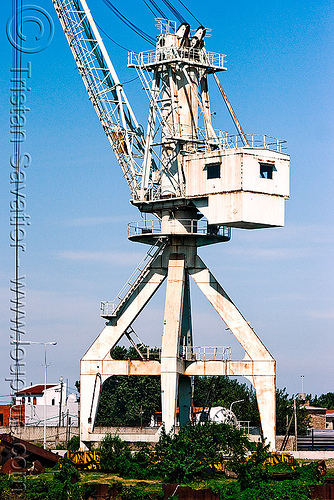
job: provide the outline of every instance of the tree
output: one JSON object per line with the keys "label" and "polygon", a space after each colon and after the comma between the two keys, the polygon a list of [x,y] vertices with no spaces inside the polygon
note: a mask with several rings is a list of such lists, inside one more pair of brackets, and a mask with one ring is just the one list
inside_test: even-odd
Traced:
{"label": "tree", "polygon": [[[228,408],[235,401],[242,400],[244,401],[234,406],[233,410],[238,420],[249,421],[251,426],[260,426],[260,420],[255,392],[250,387],[243,383],[240,384],[237,380],[226,377],[195,377],[194,402],[195,406],[222,406]],[[293,413],[293,404],[294,396],[290,397],[285,388],[282,389],[276,388],[276,432],[280,435],[285,435],[286,431],[286,420],[290,418]],[[298,434],[305,434],[309,419],[306,410],[297,403],[297,412]]]}
{"label": "tree", "polygon": [[[276,389],[276,433],[279,435],[285,435],[286,429],[287,420],[290,421],[294,411],[294,402],[295,396],[290,397],[285,388],[283,389]],[[297,430],[298,434],[305,434],[307,428],[309,424],[309,417],[305,409],[299,400],[297,399],[296,403],[297,407]],[[292,429],[290,427],[290,434],[292,433]]]}
{"label": "tree", "polygon": [[323,407],[328,409],[330,410],[334,410],[334,394],[333,392],[329,392],[325,394],[321,394],[320,396],[315,395],[313,398],[311,394],[306,395],[306,400],[309,400],[310,404],[311,405],[319,407]]}
{"label": "tree", "polygon": [[[161,411],[161,393],[160,376],[112,376],[105,381],[102,388],[96,420],[96,425],[105,426],[139,426],[142,422],[144,426],[149,424],[152,414],[157,411]],[[131,346],[129,349],[121,346],[116,346],[111,352],[111,357],[118,360],[135,359],[141,359],[135,348]],[[138,349],[145,353],[147,348],[139,345]],[[156,349],[149,349],[154,353],[158,350]]]}
{"label": "tree", "polygon": [[105,426],[139,426],[142,418],[143,425],[148,425],[150,421],[152,414],[157,411],[161,411],[161,402],[160,377],[156,376],[112,376],[106,380],[102,387],[101,397],[97,414],[96,425]]}

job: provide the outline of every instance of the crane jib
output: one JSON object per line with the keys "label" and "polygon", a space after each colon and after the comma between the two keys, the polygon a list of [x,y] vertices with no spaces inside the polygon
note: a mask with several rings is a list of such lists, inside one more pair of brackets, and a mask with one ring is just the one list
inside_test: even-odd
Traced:
{"label": "crane jib", "polygon": [[141,167],[138,162],[144,153],[144,143],[141,129],[130,106],[122,86],[119,80],[85,1],[73,0],[53,0],[54,6],[88,94],[123,172],[133,197],[136,198],[141,176]]}

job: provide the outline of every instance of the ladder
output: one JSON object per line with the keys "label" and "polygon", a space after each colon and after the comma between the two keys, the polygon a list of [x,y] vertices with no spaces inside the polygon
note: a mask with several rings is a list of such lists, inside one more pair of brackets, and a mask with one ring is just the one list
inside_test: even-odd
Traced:
{"label": "ladder", "polygon": [[162,252],[166,246],[168,240],[159,238],[154,245],[152,245],[131,275],[116,297],[113,301],[102,301],[100,305],[100,313],[101,317],[109,318],[117,316],[122,307],[140,282],[143,280],[148,273],[151,265],[154,261]]}

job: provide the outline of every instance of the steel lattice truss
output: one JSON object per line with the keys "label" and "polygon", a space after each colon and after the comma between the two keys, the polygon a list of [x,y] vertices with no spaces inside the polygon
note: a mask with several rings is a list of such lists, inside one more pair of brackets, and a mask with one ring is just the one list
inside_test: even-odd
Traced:
{"label": "steel lattice truss", "polygon": [[[165,52],[160,49],[152,52],[148,57],[146,53],[137,54],[129,53],[129,66],[136,68],[150,103],[147,129],[145,138],[119,80],[85,0],[53,0],[53,3],[89,96],[118,161],[129,186],[133,200],[158,200],[161,195],[161,180],[164,175],[173,187],[175,197],[184,196],[185,182],[180,155],[191,151],[221,147],[211,123],[210,109],[207,92],[199,94],[186,69],[189,63],[197,66],[202,79],[206,81],[208,73],[223,69],[223,56],[206,52],[205,49],[191,49]],[[203,128],[196,127],[195,136],[184,139],[185,131],[180,124],[179,108],[181,108],[175,93],[176,73],[180,68],[198,102],[198,108],[203,120]],[[168,148],[168,155],[164,154],[162,144]],[[147,68],[147,62],[153,63],[153,67]],[[175,66],[175,57],[177,61],[177,70]]]}
{"label": "steel lattice truss", "polygon": [[88,94],[123,172],[128,184],[133,198],[136,199],[141,180],[141,160],[144,154],[144,144],[143,135],[107,52],[86,4],[85,0],[81,0],[81,8],[78,0],[52,0]]}

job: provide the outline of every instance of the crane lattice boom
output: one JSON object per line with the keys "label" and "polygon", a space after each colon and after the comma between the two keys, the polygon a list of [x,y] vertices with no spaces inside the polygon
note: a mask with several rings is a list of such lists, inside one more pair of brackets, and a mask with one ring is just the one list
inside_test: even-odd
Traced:
{"label": "crane lattice boom", "polygon": [[141,130],[98,31],[85,0],[62,0],[53,0],[54,7],[61,23],[64,32],[89,96],[122,170],[131,191],[132,197],[136,199],[141,180],[141,167],[140,162],[144,154],[144,143]]}
{"label": "crane lattice boom", "polygon": [[[226,225],[250,229],[284,225],[284,201],[289,195],[289,157],[282,150],[283,142],[263,135],[259,142],[255,136],[246,137],[215,74],[226,70],[223,55],[206,51],[204,40],[206,29],[201,25],[192,36],[189,24],[183,23],[177,28],[175,22],[164,19],[156,19],[160,29],[154,50],[139,53],[129,52],[128,67],[135,68],[149,100],[149,106],[146,133],[138,124],[85,0],[52,0],[89,96],[130,188],[133,204],[142,212],[153,213],[161,220],[167,214],[192,207],[208,220],[209,224],[219,226]],[[235,138],[213,128],[208,81],[210,74],[214,76],[239,133]]]}

